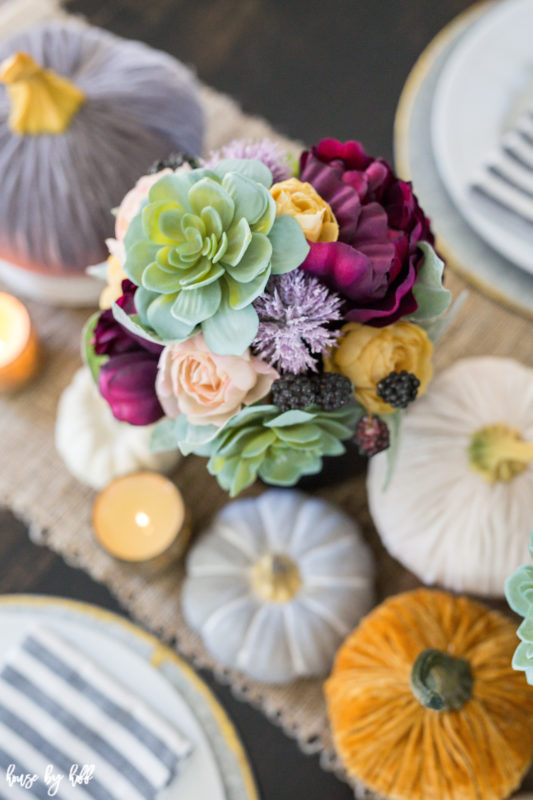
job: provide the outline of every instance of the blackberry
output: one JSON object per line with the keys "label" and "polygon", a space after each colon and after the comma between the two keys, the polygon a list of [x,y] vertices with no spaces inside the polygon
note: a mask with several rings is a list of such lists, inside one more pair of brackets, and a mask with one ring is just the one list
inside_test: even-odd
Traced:
{"label": "blackberry", "polygon": [[310,377],[303,375],[286,374],[273,382],[272,387],[272,393],[273,403],[282,411],[287,411],[293,409],[304,409],[316,403],[317,397],[317,389],[315,381]]}
{"label": "blackberry", "polygon": [[389,447],[390,443],[389,429],[385,422],[378,417],[369,415],[364,415],[357,424],[353,439],[358,449],[360,455],[369,457],[373,456]]}
{"label": "blackberry", "polygon": [[420,382],[418,378],[413,374],[404,370],[400,372],[393,371],[378,383],[377,390],[377,394],[384,402],[388,403],[395,408],[406,408],[408,404],[416,399]]}
{"label": "blackberry", "polygon": [[167,168],[175,170],[187,163],[193,168],[199,167],[199,162],[193,157],[181,152],[175,152],[170,154],[169,154],[167,158],[158,160],[153,163],[148,170],[148,174],[155,174]]}
{"label": "blackberry", "polygon": [[353,388],[349,379],[345,376],[339,374],[326,372],[315,377],[317,389],[317,397],[316,401],[325,411],[334,411],[348,404],[353,398]]}

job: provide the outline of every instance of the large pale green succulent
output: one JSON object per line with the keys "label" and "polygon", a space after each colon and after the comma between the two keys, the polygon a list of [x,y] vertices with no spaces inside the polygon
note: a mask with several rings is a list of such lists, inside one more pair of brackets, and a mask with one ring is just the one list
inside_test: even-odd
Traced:
{"label": "large pale green succulent", "polygon": [[[528,684],[533,684],[533,566],[525,565],[518,568],[507,580],[505,586],[506,598],[512,610],[524,618],[517,631],[517,636],[521,640],[516,649],[513,660],[513,669],[524,671]],[[533,532],[530,537],[529,552],[533,559]]]}
{"label": "large pale green succulent", "polygon": [[346,451],[341,440],[352,437],[355,424],[361,412],[358,406],[348,406],[333,412],[325,412],[320,409],[305,411],[295,410],[282,413],[274,406],[263,405],[247,407],[229,421],[216,436],[201,449],[202,454],[209,454],[208,471],[216,476],[219,483],[233,497],[255,481],[259,477],[269,484],[284,486],[294,485],[302,475],[316,474],[322,470],[322,456],[338,456]]}
{"label": "large pale green succulent", "polygon": [[208,347],[218,354],[240,354],[251,344],[257,332],[258,318],[252,303],[262,292],[270,276],[288,272],[299,266],[310,250],[299,224],[289,215],[276,216],[276,206],[268,190],[272,182],[270,170],[258,160],[231,159],[222,161],[211,170],[199,169],[166,175],[154,184],[145,203],[130,225],[125,238],[126,255],[125,272],[139,288],[134,296],[138,315],[128,326],[157,340],[182,341],[201,329]]}

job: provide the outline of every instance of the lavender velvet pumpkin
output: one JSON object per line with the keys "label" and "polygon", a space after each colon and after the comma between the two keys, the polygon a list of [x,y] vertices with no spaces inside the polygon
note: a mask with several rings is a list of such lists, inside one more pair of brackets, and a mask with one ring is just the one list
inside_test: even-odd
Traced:
{"label": "lavender velvet pumpkin", "polygon": [[3,64],[16,53],[27,54],[39,66],[64,79],[84,95],[63,132],[18,132],[13,129],[13,89],[26,92],[33,76],[21,87],[20,74],[0,85],[0,259],[35,274],[36,279],[82,275],[87,266],[106,259],[105,239],[113,234],[114,222],[111,211],[151,163],[172,151],[181,150],[195,156],[201,153],[204,122],[194,77],[190,71],[174,58],[138,42],[124,40],[106,32],[75,21],[41,23],[0,43],[0,60]]}

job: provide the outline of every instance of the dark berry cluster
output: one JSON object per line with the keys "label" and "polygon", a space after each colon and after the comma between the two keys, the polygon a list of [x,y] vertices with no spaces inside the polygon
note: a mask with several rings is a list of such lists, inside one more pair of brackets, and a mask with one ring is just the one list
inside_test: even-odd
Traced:
{"label": "dark berry cluster", "polygon": [[187,163],[193,168],[197,168],[199,164],[198,160],[182,152],[175,152],[170,154],[169,154],[167,158],[161,159],[154,162],[149,169],[147,174],[155,174],[165,169],[170,169],[175,170]]}
{"label": "dark berry cluster", "polygon": [[351,382],[344,376],[333,373],[324,373],[319,375],[301,375],[287,374],[274,381],[272,388],[273,403],[282,411],[287,411],[293,409],[304,409],[316,404],[327,411],[333,411],[344,406],[353,399],[353,390]]}
{"label": "dark berry cluster", "polygon": [[378,417],[369,415],[364,415],[359,421],[355,430],[354,441],[361,456],[371,457],[388,448],[390,444],[390,437],[388,427],[384,421]]}
{"label": "dark berry cluster", "polygon": [[384,402],[388,403],[395,408],[405,408],[416,399],[420,382],[417,376],[404,370],[400,372],[393,371],[378,383],[377,388],[377,394]]}

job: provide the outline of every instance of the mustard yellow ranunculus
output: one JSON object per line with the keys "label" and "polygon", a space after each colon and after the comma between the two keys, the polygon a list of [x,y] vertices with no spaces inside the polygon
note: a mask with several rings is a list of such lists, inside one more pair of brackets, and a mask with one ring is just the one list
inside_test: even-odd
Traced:
{"label": "mustard yellow ranunculus", "polygon": [[405,321],[400,321],[383,328],[377,328],[353,322],[345,325],[342,329],[342,334],[336,347],[325,359],[326,370],[339,373],[348,377],[354,385],[356,399],[371,413],[388,414],[395,410],[390,404],[383,401],[377,394],[377,385],[393,371],[400,372],[404,370],[415,375],[420,380],[419,395],[425,391],[433,373],[431,361],[433,346],[425,331],[415,324]]}
{"label": "mustard yellow ranunculus", "polygon": [[110,308],[113,304],[122,294],[122,281],[128,276],[126,276],[118,259],[113,255],[109,255],[107,262],[107,276],[108,284],[102,291],[100,295],[99,302],[100,309],[104,310]]}
{"label": "mustard yellow ranunculus", "polygon": [[300,225],[307,240],[313,242],[332,242],[338,240],[339,228],[337,221],[329,204],[321,198],[311,184],[302,182],[295,178],[291,178],[282,182],[274,184],[270,191],[272,196],[276,203],[278,215],[284,214],[294,217]]}

